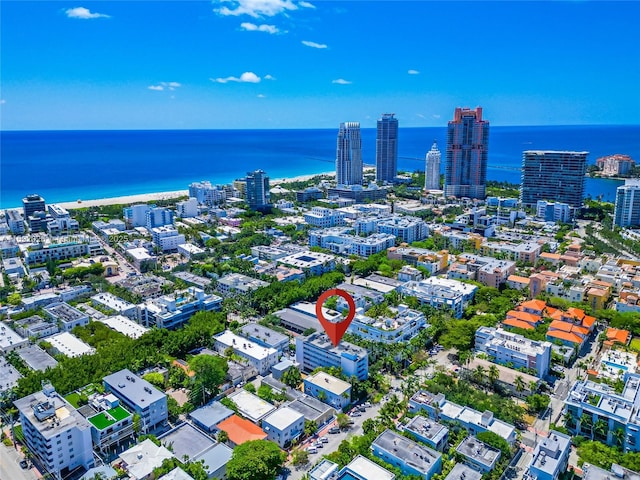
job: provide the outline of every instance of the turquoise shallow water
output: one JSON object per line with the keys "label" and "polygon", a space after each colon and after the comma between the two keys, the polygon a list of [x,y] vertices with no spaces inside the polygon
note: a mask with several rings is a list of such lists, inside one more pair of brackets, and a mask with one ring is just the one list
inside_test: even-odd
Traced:
{"label": "turquoise shallow water", "polygon": [[[71,201],[161,191],[186,189],[191,182],[204,179],[217,183],[225,183],[242,176],[249,170],[261,168],[274,178],[330,171],[334,169],[337,128],[312,130],[194,130],[158,131],[0,131],[0,208],[19,206],[23,195],[37,192],[48,202]],[[590,152],[589,162],[593,164],[598,156],[625,152],[640,162],[640,126],[555,126],[551,127],[490,127],[488,179],[519,183],[522,151],[528,149],[586,150]],[[446,127],[399,128],[399,168],[411,171],[424,168],[424,157],[435,138],[444,154]],[[586,193],[612,201],[620,181],[588,179]],[[362,129],[364,162],[368,164],[375,164],[375,128]]]}

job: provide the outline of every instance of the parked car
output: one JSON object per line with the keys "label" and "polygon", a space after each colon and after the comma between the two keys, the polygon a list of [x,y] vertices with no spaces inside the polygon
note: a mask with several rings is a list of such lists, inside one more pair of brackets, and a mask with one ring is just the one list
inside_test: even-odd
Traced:
{"label": "parked car", "polygon": [[355,411],[351,413],[351,416],[354,417],[360,417],[361,415],[361,413],[357,411]]}
{"label": "parked car", "polygon": [[322,443],[328,443],[329,441],[327,437],[325,436],[323,437],[321,437],[320,440]]}
{"label": "parked car", "polygon": [[28,468],[28,463],[26,459],[22,459],[19,463],[21,468],[26,469]]}
{"label": "parked car", "polygon": [[315,444],[314,442],[314,447],[319,448],[323,448],[323,446],[322,442],[318,441]]}
{"label": "parked car", "polygon": [[313,454],[317,453],[317,448],[313,447],[315,446],[311,446],[307,448],[307,452],[311,454]]}
{"label": "parked car", "polygon": [[340,432],[340,428],[336,426],[335,427],[331,427],[328,432],[330,434],[336,434]]}

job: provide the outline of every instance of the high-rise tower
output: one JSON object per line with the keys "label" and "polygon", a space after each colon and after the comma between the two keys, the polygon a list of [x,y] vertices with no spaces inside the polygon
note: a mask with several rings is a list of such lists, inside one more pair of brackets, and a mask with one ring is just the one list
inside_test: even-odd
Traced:
{"label": "high-rise tower", "polygon": [[431,149],[426,155],[425,174],[425,190],[440,190],[440,173],[441,153],[437,146],[435,139]]}
{"label": "high-rise tower", "polygon": [[565,203],[574,208],[582,208],[587,158],[588,152],[560,151],[523,151],[522,176],[520,199],[523,206],[535,207],[539,200],[544,200]]}
{"label": "high-rise tower", "polygon": [[481,199],[485,198],[488,151],[489,121],[482,120],[482,107],[477,107],[474,111],[467,108],[456,108],[453,120],[448,122],[446,159],[444,196],[466,197]]}
{"label": "high-rise tower", "polygon": [[383,114],[377,122],[376,153],[376,181],[380,183],[384,182],[391,183],[393,182],[397,174],[398,121],[393,114]]}
{"label": "high-rise tower", "polygon": [[640,225],[640,180],[635,179],[631,180],[626,180],[624,185],[617,187],[614,215],[614,225],[621,227],[632,227]]}
{"label": "high-rise tower", "polygon": [[263,170],[255,170],[257,171],[247,173],[246,180],[246,198],[248,206],[252,210],[262,210],[269,207],[270,196],[269,185],[269,178]]}
{"label": "high-rise tower", "polygon": [[340,124],[337,140],[336,168],[337,182],[338,185],[362,185],[363,181],[363,174],[362,153],[360,125],[358,122],[346,122]]}

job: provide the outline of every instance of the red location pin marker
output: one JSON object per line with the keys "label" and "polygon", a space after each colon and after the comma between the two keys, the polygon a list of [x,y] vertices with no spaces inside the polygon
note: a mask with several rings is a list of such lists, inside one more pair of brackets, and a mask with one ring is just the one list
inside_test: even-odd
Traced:
{"label": "red location pin marker", "polygon": [[[322,326],[332,342],[334,346],[338,345],[356,314],[356,308],[355,301],[348,292],[340,289],[332,289],[323,293],[318,299],[316,303],[316,315]],[[349,307],[349,312],[346,318],[337,323],[331,322],[324,317],[322,310],[324,302],[330,297],[336,295],[342,297],[347,303]]]}

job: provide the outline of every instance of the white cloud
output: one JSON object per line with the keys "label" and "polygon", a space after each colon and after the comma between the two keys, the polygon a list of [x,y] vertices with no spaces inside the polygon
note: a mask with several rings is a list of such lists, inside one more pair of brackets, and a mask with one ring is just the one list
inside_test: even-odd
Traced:
{"label": "white cloud", "polygon": [[253,72],[243,72],[240,77],[230,76],[228,77],[210,78],[211,81],[218,83],[222,83],[224,84],[229,82],[248,83],[259,83],[262,79]]}
{"label": "white cloud", "polygon": [[265,24],[258,25],[248,22],[241,23],[241,28],[246,31],[254,31],[265,32],[271,34],[275,34],[281,32],[275,25],[271,25]]}
{"label": "white cloud", "polygon": [[267,97],[263,94],[259,94],[258,93],[257,98],[265,98]]}
{"label": "white cloud", "polygon": [[312,4],[306,1],[301,1],[297,4],[301,7],[306,8],[316,9],[315,5]]}
{"label": "white cloud", "polygon": [[157,91],[161,91],[165,90],[165,88],[171,91],[173,91],[177,88],[181,87],[182,85],[180,83],[171,81],[173,82],[161,82],[157,85],[151,85],[147,88],[150,90]]}
{"label": "white cloud", "polygon": [[264,80],[276,80],[276,78],[269,74],[268,74],[263,77]]}
{"label": "white cloud", "polygon": [[352,84],[352,82],[341,78],[337,79],[332,81],[333,84],[346,85]]}
{"label": "white cloud", "polygon": [[435,119],[440,119],[441,117],[442,116],[438,114],[434,114],[431,116]]}
{"label": "white cloud", "polygon": [[110,16],[105,14],[92,12],[88,9],[83,7],[75,7],[77,8],[72,8],[65,10],[65,14],[66,14],[68,18],[85,19],[110,18]]}
{"label": "white cloud", "polygon": [[416,75],[420,74],[420,72],[416,70],[412,69],[410,69],[409,71],[408,69],[408,74],[411,75]]}
{"label": "white cloud", "polygon": [[416,117],[417,116],[420,118],[424,119],[426,118],[425,115],[424,115],[420,113],[416,113]]}
{"label": "white cloud", "polygon": [[321,49],[326,49],[328,45],[324,44],[320,44],[315,42],[305,40],[305,41],[300,42],[304,45],[312,48]]}
{"label": "white cloud", "polygon": [[4,99],[0,99],[0,104],[6,104],[6,100]]}
{"label": "white cloud", "polygon": [[290,0],[215,0],[213,3],[219,5],[219,8],[214,8],[214,12],[224,16],[231,16],[248,15],[255,18],[263,16],[270,17],[289,11],[297,10],[300,6],[307,7],[307,2],[303,2],[298,4]]}

